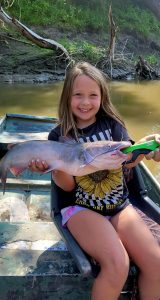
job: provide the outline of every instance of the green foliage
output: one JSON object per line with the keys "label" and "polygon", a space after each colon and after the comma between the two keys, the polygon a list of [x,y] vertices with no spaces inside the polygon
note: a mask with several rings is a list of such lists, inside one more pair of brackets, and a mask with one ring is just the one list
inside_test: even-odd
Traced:
{"label": "green foliage", "polygon": [[156,66],[158,62],[158,58],[154,55],[149,55],[145,57],[145,58],[150,65],[152,66]]}
{"label": "green foliage", "polygon": [[93,63],[95,63],[101,59],[105,53],[105,50],[101,48],[95,46],[85,41],[71,42],[65,39],[62,39],[60,42],[68,51],[72,57],[72,58],[76,60],[76,57],[78,57],[78,60],[84,60],[84,59]]}
{"label": "green foliage", "polygon": [[118,17],[117,22],[122,31],[125,30],[130,31],[134,31],[140,34],[144,37],[146,37],[154,32],[156,35],[156,33],[159,34],[160,30],[160,22],[158,22],[154,16],[148,11],[143,10],[138,7],[134,6],[132,4],[125,8],[125,15],[123,10],[119,9],[117,12]]}
{"label": "green foliage", "polygon": [[[90,30],[104,32],[108,32],[108,11],[110,3],[112,3],[112,11],[115,22],[118,27],[120,32],[126,31],[129,32],[133,31],[137,34],[146,37],[159,34],[160,30],[160,21],[157,20],[152,13],[137,6],[133,0],[111,0],[113,1],[105,0],[92,0],[88,1],[84,0],[18,0],[10,1],[14,5],[8,7],[8,11],[17,18],[19,18],[28,25],[34,25],[53,26],[65,29],[65,28],[82,31],[90,29]],[[7,0],[3,0],[2,4],[8,2]]]}
{"label": "green foliage", "polygon": [[103,27],[102,19],[96,17],[96,10],[94,13],[88,8],[78,7],[69,3],[69,1],[61,0],[57,0],[53,1],[49,0],[48,1],[40,0],[15,0],[13,6],[8,8],[8,11],[14,16],[19,19],[19,18],[23,19],[23,22],[32,25],[41,25],[45,26],[50,25],[59,26],[65,28],[69,28],[83,30],[87,28],[95,29],[100,28],[102,29]]}

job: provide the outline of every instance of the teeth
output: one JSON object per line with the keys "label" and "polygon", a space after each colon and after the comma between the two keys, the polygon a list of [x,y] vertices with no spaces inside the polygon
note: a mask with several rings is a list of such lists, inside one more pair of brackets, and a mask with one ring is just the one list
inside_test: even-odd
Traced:
{"label": "teeth", "polygon": [[88,109],[79,109],[84,112],[88,112],[90,110]]}

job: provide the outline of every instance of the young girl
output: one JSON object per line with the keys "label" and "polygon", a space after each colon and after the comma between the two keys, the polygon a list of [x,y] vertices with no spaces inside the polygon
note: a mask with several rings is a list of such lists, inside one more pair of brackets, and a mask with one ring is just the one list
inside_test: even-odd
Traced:
{"label": "young girl", "polygon": [[[56,184],[66,192],[75,191],[75,199],[66,198],[66,206],[61,211],[63,223],[67,227],[83,249],[100,264],[100,272],[94,282],[92,290],[92,300],[117,300],[128,276],[129,264],[129,257],[133,260],[140,269],[139,282],[140,299],[145,300],[160,300],[160,249],[155,239],[140,217],[129,202],[127,190],[122,169],[122,163],[131,157],[124,155],[113,157],[113,164],[117,164],[117,169],[112,169],[105,164],[104,171],[94,172],[86,176],[74,177],[58,170],[53,172],[53,177]],[[67,74],[64,84],[59,107],[59,117],[60,125],[51,131],[48,139],[58,141],[60,136],[65,136],[80,142],[103,140],[113,140],[118,141],[125,140],[130,140],[127,131],[123,122],[119,116],[110,100],[105,76],[96,67],[84,62],[75,65]],[[48,168],[47,163],[38,159],[33,161],[29,164],[33,171],[42,171]],[[148,154],[147,158],[160,161],[160,151]],[[143,140],[155,138],[160,144],[160,136],[155,135],[144,138]],[[128,164],[129,168],[138,163],[144,156],[140,156],[134,164]]]}

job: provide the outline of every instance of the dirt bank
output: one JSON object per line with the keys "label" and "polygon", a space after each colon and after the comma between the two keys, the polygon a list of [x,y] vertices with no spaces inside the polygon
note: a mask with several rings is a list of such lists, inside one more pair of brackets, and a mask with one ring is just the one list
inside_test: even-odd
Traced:
{"label": "dirt bank", "polygon": [[[65,69],[68,63],[68,62],[61,58],[55,59],[54,53],[50,50],[43,49],[31,44],[27,41],[22,41],[21,37],[15,34],[3,32],[0,36],[0,82],[23,82],[36,83],[60,80],[64,80]],[[145,56],[146,55],[160,55],[160,46],[155,42],[148,40],[143,40],[136,36],[125,34],[117,37],[116,49],[117,61],[112,67],[112,78],[121,80],[132,79],[135,77],[135,64],[136,60],[139,55]],[[108,38],[103,36],[102,33],[84,32],[84,33],[60,31],[56,28],[43,28],[33,28],[34,31],[44,37],[58,41],[65,38],[71,41],[86,41],[103,48],[106,48],[109,43]],[[111,69],[110,66],[103,64],[98,64],[101,69],[103,65],[103,70],[110,76]]]}

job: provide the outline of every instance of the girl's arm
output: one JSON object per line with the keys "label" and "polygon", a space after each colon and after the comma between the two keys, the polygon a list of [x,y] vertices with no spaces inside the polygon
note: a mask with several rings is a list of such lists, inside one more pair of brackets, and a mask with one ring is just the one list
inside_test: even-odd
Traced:
{"label": "girl's arm", "polygon": [[[75,182],[74,177],[64,172],[57,170],[56,170],[52,172],[52,177],[56,184],[58,186],[63,189],[63,190],[68,192],[73,190],[75,187]],[[48,165],[46,161],[42,161],[38,159],[37,159],[29,162],[29,169],[33,172],[43,172],[47,170],[48,169]]]}
{"label": "girl's arm", "polygon": [[75,184],[75,180],[73,176],[66,173],[62,171],[56,170],[54,171],[52,171],[52,177],[57,186],[58,186],[65,191],[68,192],[72,191],[75,187],[76,183]]}

